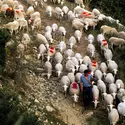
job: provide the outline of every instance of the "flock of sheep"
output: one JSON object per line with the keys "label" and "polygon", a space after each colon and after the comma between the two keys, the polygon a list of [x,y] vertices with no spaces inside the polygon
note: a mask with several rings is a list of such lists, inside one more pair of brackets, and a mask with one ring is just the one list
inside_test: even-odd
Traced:
{"label": "flock of sheep", "polygon": [[[121,46],[125,44],[125,32],[123,31],[118,32],[115,28],[106,25],[102,25],[100,29],[100,34],[93,36],[93,34],[89,34],[87,38],[88,43],[86,51],[89,54],[83,57],[81,53],[74,52],[74,48],[76,44],[80,44],[82,40],[84,30],[86,31],[90,29],[94,30],[100,21],[106,20],[111,23],[115,23],[120,27],[118,28],[124,27],[119,21],[112,18],[101,13],[95,8],[91,11],[86,10],[82,0],[75,0],[75,3],[80,6],[75,6],[73,10],[70,10],[65,4],[65,0],[51,0],[50,2],[58,5],[59,4],[63,7],[57,7],[53,8],[52,6],[46,6],[45,12],[49,19],[53,17],[60,21],[65,19],[67,21],[71,22],[74,33],[67,40],[66,36],[68,33],[65,27],[57,25],[58,24],[54,23],[45,27],[44,34],[38,33],[35,36],[39,44],[37,58],[42,60],[44,63],[44,67],[49,80],[53,74],[53,71],[55,71],[57,77],[62,77],[60,81],[66,97],[68,89],[74,102],[78,102],[80,91],[79,85],[81,76],[84,71],[89,68],[91,71],[91,75],[97,79],[96,84],[93,85],[93,97],[94,107],[96,108],[99,101],[99,94],[102,98],[108,111],[108,117],[111,125],[115,125],[119,119],[120,114],[123,118],[125,115],[125,93],[124,84],[121,79],[116,79],[117,71],[118,71],[118,67],[117,63],[113,59],[113,45],[117,46]],[[26,0],[29,6],[25,11],[23,5],[16,0],[4,0],[0,2],[1,12],[5,13],[8,7],[13,6],[15,14],[14,15],[14,21],[8,23],[3,26],[8,28],[12,34],[16,34],[20,31],[25,32],[22,37],[20,42],[17,47],[17,51],[19,58],[22,58],[26,49],[27,49],[31,42],[30,34],[28,33],[29,29],[33,31],[40,31],[42,26],[41,25],[41,15],[39,11],[35,11],[35,8],[40,4],[42,8],[47,1],[39,0]],[[99,49],[100,47],[101,52],[104,56],[106,62],[101,62],[100,64],[95,60],[96,56],[96,49],[94,45],[95,42],[97,42]],[[58,35],[61,38],[56,46],[53,44]],[[107,34],[111,36],[108,41],[104,38]],[[118,103],[115,109],[114,107],[113,109],[116,98]],[[25,17],[29,17],[28,19]],[[66,74],[63,73],[66,72]]]}

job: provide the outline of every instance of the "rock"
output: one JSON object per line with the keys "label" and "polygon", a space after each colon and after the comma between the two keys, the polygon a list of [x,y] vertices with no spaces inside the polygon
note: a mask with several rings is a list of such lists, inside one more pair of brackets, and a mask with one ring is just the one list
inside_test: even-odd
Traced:
{"label": "rock", "polygon": [[53,112],[54,110],[55,109],[50,106],[46,106],[46,110],[49,112]]}

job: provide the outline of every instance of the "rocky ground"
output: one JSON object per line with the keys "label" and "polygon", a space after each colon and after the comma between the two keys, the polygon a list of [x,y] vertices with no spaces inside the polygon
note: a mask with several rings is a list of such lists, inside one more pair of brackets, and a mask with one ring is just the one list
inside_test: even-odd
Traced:
{"label": "rocky ground", "polygon": [[[68,125],[105,125],[108,123],[107,118],[107,113],[104,108],[100,106],[96,111],[92,108],[82,113],[82,103],[80,100],[78,104],[77,103],[75,108],[73,108],[72,104],[72,100],[70,96],[71,95],[67,95],[67,98],[64,97],[60,83],[60,78],[53,76],[48,81],[45,75],[44,67],[41,63],[41,60],[38,60],[36,54],[37,54],[34,48],[38,47],[35,39],[34,34],[38,32],[40,33],[44,33],[44,28],[48,25],[52,25],[52,23],[57,23],[60,27],[61,25],[65,27],[66,27],[67,33],[66,40],[72,35],[74,31],[71,26],[71,22],[69,22],[65,20],[60,21],[56,19],[55,18],[55,17],[49,19],[45,13],[45,7],[45,6],[50,5],[49,3],[46,3],[44,8],[39,8],[35,9],[41,12],[42,23],[42,27],[41,31],[29,31],[31,37],[32,43],[25,52],[25,53],[24,57],[20,59],[16,58],[16,51],[13,47],[7,48],[7,57],[5,73],[6,79],[9,84],[11,88],[19,93],[19,98],[21,102],[22,106],[27,106],[29,111],[30,112],[34,112],[39,118],[39,120],[44,121],[44,124],[47,125],[53,124],[54,125],[59,124],[59,123],[52,120],[49,123],[49,118],[44,110],[47,110],[48,112],[52,112],[54,116],[63,121]],[[87,54],[86,52],[87,42],[86,37],[86,33],[83,33],[83,36],[80,43],[78,43],[74,49],[75,52],[80,52],[83,56]],[[12,37],[11,42],[15,41],[14,42],[13,46],[19,42],[22,33],[19,33],[16,37],[14,36]],[[67,6],[71,8],[73,8],[73,4],[66,2]],[[98,61],[100,61],[100,54],[99,56],[98,52],[96,56]],[[27,8],[27,6],[25,2],[21,3]],[[58,37],[55,41],[55,46],[57,41],[58,43]],[[51,4],[53,7],[56,5]],[[61,125],[65,124],[60,122]]]}

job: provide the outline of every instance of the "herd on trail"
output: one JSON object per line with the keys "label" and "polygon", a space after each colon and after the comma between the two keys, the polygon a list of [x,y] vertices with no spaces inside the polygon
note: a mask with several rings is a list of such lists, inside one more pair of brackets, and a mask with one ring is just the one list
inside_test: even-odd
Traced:
{"label": "herd on trail", "polygon": [[[110,124],[115,125],[119,120],[119,116],[125,117],[125,93],[124,84],[122,80],[116,78],[118,67],[117,63],[113,59],[112,61],[113,55],[113,45],[120,47],[125,44],[125,32],[119,29],[125,28],[119,21],[112,18],[101,13],[98,9],[94,8],[91,12],[85,9],[85,5],[84,5],[82,0],[75,0],[75,5],[73,10],[70,10],[65,4],[65,0],[52,0],[48,1],[38,0],[25,0],[28,6],[28,8],[24,11],[24,6],[16,0],[0,0],[0,4],[1,12],[3,12],[6,18],[12,17],[13,21],[6,24],[2,27],[9,28],[11,35],[19,33],[20,31],[24,33],[21,37],[21,40],[17,46],[17,50],[18,58],[23,58],[26,50],[31,43],[31,39],[30,35],[27,31],[36,31],[37,33],[35,36],[37,41],[39,45],[36,58],[41,59],[44,64],[44,66],[48,79],[52,79],[51,78],[53,71],[55,71],[57,77],[61,79],[60,81],[64,92],[66,97],[67,89],[73,98],[73,102],[77,103],[79,98],[80,90],[79,84],[81,75],[88,67],[92,71],[91,74],[95,76],[97,84],[93,86],[93,94],[94,100],[93,98],[94,107],[96,110],[99,100],[99,94],[103,99],[104,103],[105,101],[105,106],[108,111],[108,117]],[[93,34],[89,34],[87,38],[88,43],[87,50],[87,55],[83,57],[80,53],[75,53],[73,49],[78,44],[82,41],[83,30],[88,31],[89,29],[94,30],[100,21],[107,21],[111,23],[117,23],[118,29],[111,27],[107,25],[102,25],[100,28],[100,32],[97,36],[93,36]],[[54,18],[59,21],[65,20],[72,23],[72,28],[75,33],[66,40],[66,36],[68,33],[65,27],[57,25],[58,24],[54,23],[45,27],[45,34],[38,33],[41,29],[41,16],[40,12],[34,10],[39,6],[42,10],[44,6],[46,9],[44,10],[48,18],[49,19]],[[93,43],[97,42],[98,46],[101,50],[101,54],[104,55],[105,62],[98,63],[96,60],[96,49]],[[46,2],[49,3],[57,5],[55,8],[51,6],[45,6]],[[55,39],[56,41],[57,36],[61,38],[56,46],[54,43]],[[111,36],[108,41],[105,40],[106,34]],[[114,108],[114,103],[117,98],[116,108]],[[11,44],[7,43],[7,47]],[[67,74],[63,74],[64,70]],[[75,80],[78,83],[74,83]]]}

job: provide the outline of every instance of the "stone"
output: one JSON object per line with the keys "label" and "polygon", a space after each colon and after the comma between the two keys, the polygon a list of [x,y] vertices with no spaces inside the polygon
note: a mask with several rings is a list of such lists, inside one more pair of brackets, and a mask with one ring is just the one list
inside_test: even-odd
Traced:
{"label": "stone", "polygon": [[54,111],[54,107],[53,109],[52,107],[48,105],[47,107],[46,105],[46,110],[49,112],[53,112]]}

